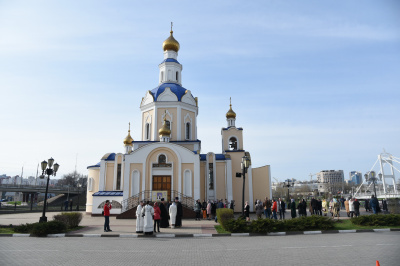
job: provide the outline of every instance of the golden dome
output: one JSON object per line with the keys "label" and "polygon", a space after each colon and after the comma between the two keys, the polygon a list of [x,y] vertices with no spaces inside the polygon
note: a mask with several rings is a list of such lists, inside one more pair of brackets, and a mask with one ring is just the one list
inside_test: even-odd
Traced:
{"label": "golden dome", "polygon": [[236,118],[236,114],[232,109],[232,105],[230,102],[230,108],[226,114],[226,118],[228,119],[232,118],[231,119],[233,118],[234,119]]}
{"label": "golden dome", "polygon": [[163,49],[164,51],[168,50],[172,50],[176,52],[178,52],[180,48],[179,42],[173,37],[173,32],[171,29],[170,34],[170,35],[163,43]]}
{"label": "golden dome", "polygon": [[162,136],[170,136],[171,132],[166,123],[166,118],[164,118],[164,122],[162,128],[159,129],[159,135]]}
{"label": "golden dome", "polygon": [[133,146],[133,144],[132,144],[134,140],[133,139],[130,134],[130,124],[129,122],[129,126],[128,135],[126,137],[123,142],[125,146]]}

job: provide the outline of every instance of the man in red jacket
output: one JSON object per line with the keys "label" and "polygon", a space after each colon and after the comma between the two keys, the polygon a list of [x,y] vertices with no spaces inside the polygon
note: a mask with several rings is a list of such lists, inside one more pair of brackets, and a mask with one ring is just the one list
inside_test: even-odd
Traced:
{"label": "man in red jacket", "polygon": [[109,226],[109,222],[110,210],[112,209],[112,205],[111,205],[109,200],[106,200],[106,202],[104,206],[104,215],[105,219],[104,228],[104,232],[108,232],[112,231]]}

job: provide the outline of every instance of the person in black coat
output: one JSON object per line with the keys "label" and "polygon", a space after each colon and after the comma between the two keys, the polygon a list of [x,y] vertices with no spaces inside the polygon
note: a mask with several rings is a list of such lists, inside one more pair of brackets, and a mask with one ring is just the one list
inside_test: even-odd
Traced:
{"label": "person in black coat", "polygon": [[291,211],[291,216],[292,218],[296,218],[296,205],[294,199],[291,199],[290,207]]}
{"label": "person in black coat", "polygon": [[169,226],[169,215],[166,207],[166,203],[164,199],[165,198],[162,198],[160,203],[159,206],[161,214],[160,213],[161,218],[160,225],[161,228],[168,228]]}
{"label": "person in black coat", "polygon": [[303,216],[306,216],[307,218],[307,209],[306,211],[307,205],[307,203],[304,198],[302,201],[302,210]]}
{"label": "person in black coat", "polygon": [[312,197],[311,201],[312,213],[310,214],[314,214],[317,215],[318,213],[318,204],[317,200],[313,197]]}
{"label": "person in black coat", "polygon": [[175,227],[180,227],[182,226],[182,222],[183,210],[182,205],[179,201],[179,199],[177,196],[175,199],[175,202],[177,206],[177,211],[176,218]]}
{"label": "person in black coat", "polygon": [[318,213],[316,214],[322,216],[322,203],[321,199],[318,199],[317,204],[318,202],[317,207]]}

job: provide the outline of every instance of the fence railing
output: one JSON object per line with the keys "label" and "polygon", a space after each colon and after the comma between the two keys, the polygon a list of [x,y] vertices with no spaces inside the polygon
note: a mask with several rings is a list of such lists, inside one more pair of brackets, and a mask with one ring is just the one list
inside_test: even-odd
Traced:
{"label": "fence railing", "polygon": [[[148,190],[145,190],[129,198],[122,201],[122,209],[121,213],[125,212],[138,206],[141,200],[142,201],[152,201],[152,191]],[[183,206],[188,208],[193,209],[194,205],[194,201],[193,197],[190,197],[183,194],[177,191],[171,191],[171,199],[178,197],[180,202]]]}

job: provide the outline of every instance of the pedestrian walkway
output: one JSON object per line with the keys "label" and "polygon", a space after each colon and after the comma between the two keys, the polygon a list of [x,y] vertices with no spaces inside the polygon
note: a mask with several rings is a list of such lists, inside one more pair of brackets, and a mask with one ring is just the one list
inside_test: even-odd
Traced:
{"label": "pedestrian walkway", "polygon": [[[173,229],[169,228],[160,228],[160,234],[218,234],[214,227],[217,224],[212,220],[204,220],[196,221],[193,219],[184,219],[182,227]],[[85,212],[80,212],[84,215],[80,224],[86,228],[71,232],[71,234],[106,234],[103,227],[104,223],[104,218],[100,216],[93,217]],[[0,215],[0,225],[17,225],[38,222],[43,213],[34,213],[4,214]],[[136,219],[116,219],[116,217],[110,217],[110,227],[112,230],[111,234],[130,234],[135,233]],[[52,220],[52,217],[61,212],[50,212],[46,214],[48,221]]]}

